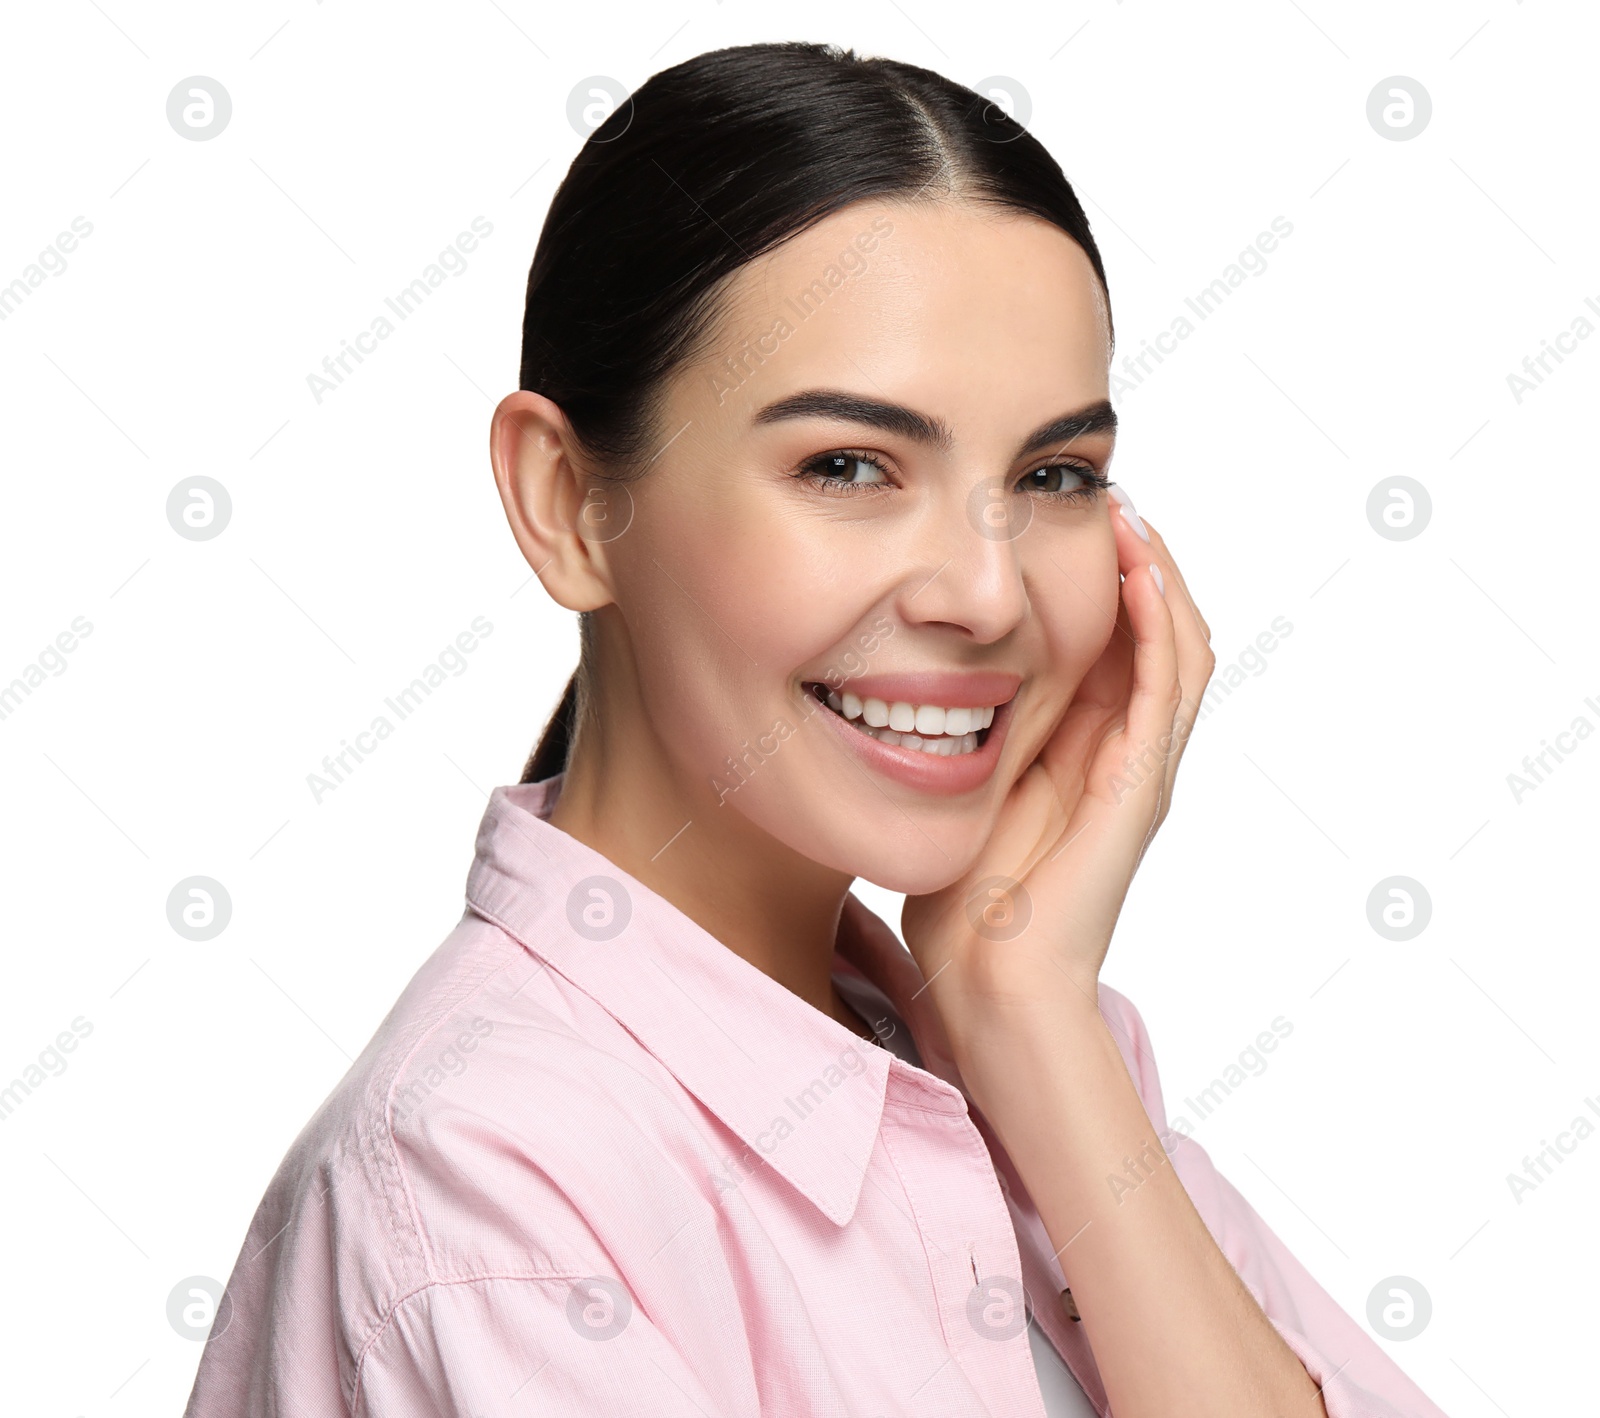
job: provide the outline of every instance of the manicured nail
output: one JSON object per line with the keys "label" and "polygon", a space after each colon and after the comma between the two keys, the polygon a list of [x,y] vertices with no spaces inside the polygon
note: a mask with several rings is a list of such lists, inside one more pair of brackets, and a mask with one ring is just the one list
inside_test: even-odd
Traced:
{"label": "manicured nail", "polygon": [[1158,589],[1164,597],[1165,594],[1164,578],[1158,565],[1152,563],[1149,567]]}
{"label": "manicured nail", "polygon": [[1140,538],[1146,542],[1150,540],[1148,531],[1138,515],[1130,498],[1118,483],[1109,484],[1108,489],[1119,505],[1121,514]]}

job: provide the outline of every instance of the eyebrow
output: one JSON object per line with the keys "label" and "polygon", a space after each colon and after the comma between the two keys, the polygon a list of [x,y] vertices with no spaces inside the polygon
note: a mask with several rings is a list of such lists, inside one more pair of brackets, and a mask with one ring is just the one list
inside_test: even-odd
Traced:
{"label": "eyebrow", "polygon": [[[871,426],[947,452],[954,444],[953,432],[940,420],[908,407],[835,390],[818,389],[799,392],[766,405],[755,414],[751,423],[759,425],[804,418],[822,417]],[[1046,448],[1061,448],[1083,435],[1116,432],[1118,419],[1110,400],[1102,400],[1047,421],[1022,441],[1014,456],[1018,458]]]}

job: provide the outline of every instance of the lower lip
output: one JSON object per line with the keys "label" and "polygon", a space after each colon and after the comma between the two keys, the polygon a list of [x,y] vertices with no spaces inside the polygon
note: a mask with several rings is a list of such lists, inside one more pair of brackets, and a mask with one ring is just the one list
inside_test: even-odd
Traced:
{"label": "lower lip", "polygon": [[933,794],[956,795],[976,790],[991,778],[997,765],[1010,720],[1013,701],[997,706],[984,743],[968,754],[938,756],[884,742],[860,730],[818,700],[817,709],[852,751],[874,770],[917,791]]}

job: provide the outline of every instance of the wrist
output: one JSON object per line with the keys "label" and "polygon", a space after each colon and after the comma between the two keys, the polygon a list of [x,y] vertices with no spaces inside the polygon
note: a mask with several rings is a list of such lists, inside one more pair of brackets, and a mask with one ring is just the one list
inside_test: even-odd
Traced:
{"label": "wrist", "polygon": [[1099,1010],[1097,982],[1062,981],[1059,988],[1002,1003],[992,1001],[970,1002],[957,1019],[946,1018],[945,1025],[956,1065],[974,1098],[1017,1088],[1021,1080],[1038,1077],[1041,1069],[1056,1077],[1087,1049],[1117,1051],[1109,1029]]}

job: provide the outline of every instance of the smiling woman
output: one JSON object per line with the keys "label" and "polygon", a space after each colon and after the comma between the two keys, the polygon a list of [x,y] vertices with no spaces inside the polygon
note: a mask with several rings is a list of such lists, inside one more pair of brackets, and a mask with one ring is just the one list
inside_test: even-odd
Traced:
{"label": "smiling woman", "polygon": [[[1126,890],[1169,807],[1178,764],[1214,665],[1207,628],[1164,541],[1112,481],[1111,320],[1103,266],[1080,204],[1046,149],[991,103],[929,70],[816,45],[783,43],[708,53],[651,78],[589,137],[553,200],[528,279],[520,386],[494,412],[490,458],[513,537],[555,603],[580,615],[581,660],[518,783],[496,788],[480,827],[463,916],[286,1158],[254,1220],[229,1287],[233,1320],[207,1343],[188,1413],[339,1412],[382,1418],[481,1413],[735,1415],[920,1414],[1440,1418],[1439,1412],[1309,1274],[1191,1139],[1169,1128],[1149,1039],[1135,1007],[1098,980]],[[472,1065],[395,1106],[417,1064],[471,1033]],[[906,894],[901,940],[850,891],[857,878]]]}

